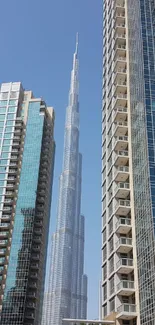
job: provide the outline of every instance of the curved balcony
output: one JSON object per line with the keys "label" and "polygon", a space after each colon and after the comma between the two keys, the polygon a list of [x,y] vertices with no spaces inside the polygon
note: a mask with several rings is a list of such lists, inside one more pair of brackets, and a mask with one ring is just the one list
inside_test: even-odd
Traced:
{"label": "curved balcony", "polygon": [[131,273],[134,269],[133,264],[133,259],[127,258],[121,258],[116,264],[117,273],[123,274],[127,274]]}
{"label": "curved balcony", "polygon": [[130,201],[128,200],[118,200],[117,204],[116,202],[115,210],[115,214],[117,215],[124,216],[128,215],[128,213],[129,213],[131,209],[130,205]]}
{"label": "curved balcony", "polygon": [[114,157],[114,165],[116,166],[120,166],[125,165],[123,166],[127,165],[127,164],[129,160],[129,154],[127,150],[119,150],[121,151],[116,151]]}
{"label": "curved balcony", "polygon": [[120,182],[124,182],[128,179],[129,175],[129,166],[118,166],[115,171],[114,174],[114,181]]}
{"label": "curved balcony", "polygon": [[132,228],[131,223],[131,219],[129,218],[124,218],[120,217],[117,222],[115,226],[116,230],[116,233],[122,234],[126,234],[129,233],[129,232]]}
{"label": "curved balcony", "polygon": [[132,249],[132,238],[120,237],[118,241],[116,243],[116,251],[119,253],[129,253]]}
{"label": "curved balcony", "polygon": [[135,291],[134,281],[124,280],[120,281],[117,285],[117,294],[119,295],[128,296],[132,295]]}
{"label": "curved balcony", "polygon": [[119,137],[115,137],[115,140],[113,148],[116,152],[117,151],[126,150],[128,146],[128,136],[117,136]]}
{"label": "curved balcony", "polygon": [[116,318],[119,319],[117,318],[121,319],[128,320],[134,319],[137,315],[136,310],[136,305],[134,304],[124,304],[120,305],[117,309],[117,314]]}

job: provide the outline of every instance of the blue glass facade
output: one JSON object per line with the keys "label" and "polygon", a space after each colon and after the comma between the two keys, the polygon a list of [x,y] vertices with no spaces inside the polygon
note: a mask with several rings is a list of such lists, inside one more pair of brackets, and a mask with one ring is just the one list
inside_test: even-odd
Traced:
{"label": "blue glass facade", "polygon": [[155,109],[155,59],[154,55],[155,51],[155,43],[154,38],[155,28],[154,24],[155,18],[155,6],[154,1],[139,0],[135,1],[129,0],[128,5],[129,42],[130,76],[131,116],[132,138],[132,151],[134,186],[135,221],[138,275],[140,310],[140,324],[151,325],[155,324],[155,245],[154,247],[155,240],[154,236],[155,222]]}
{"label": "blue glass facade", "polygon": [[[52,178],[54,158],[53,123],[53,117],[48,114],[45,104],[39,100],[29,101],[23,154],[21,164],[21,168],[20,181],[14,219],[13,231],[4,295],[2,306],[1,320],[1,324],[19,325],[24,324],[39,324],[41,313],[43,295],[45,272],[45,261],[47,250],[47,246],[49,222],[52,184]],[[40,110],[44,105],[44,111]]]}

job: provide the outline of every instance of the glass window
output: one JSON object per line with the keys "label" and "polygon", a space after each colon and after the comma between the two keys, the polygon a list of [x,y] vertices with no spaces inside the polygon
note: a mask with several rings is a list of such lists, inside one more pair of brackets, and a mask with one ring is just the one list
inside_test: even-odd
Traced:
{"label": "glass window", "polygon": [[3,146],[2,151],[3,152],[9,152],[10,150],[10,146]]}
{"label": "glass window", "polygon": [[0,167],[0,172],[6,172],[6,167]]}
{"label": "glass window", "polygon": [[6,165],[7,164],[7,160],[2,160],[4,159],[0,160],[0,165]]}
{"label": "glass window", "polygon": [[15,114],[8,113],[7,118],[8,119],[14,119],[15,115]]}
{"label": "glass window", "polygon": [[17,101],[15,100],[10,100],[9,103],[9,105],[16,105],[17,103]]}
{"label": "glass window", "polygon": [[0,121],[0,127],[3,127],[4,123],[5,122]]}
{"label": "glass window", "polygon": [[0,107],[0,114],[5,114],[6,112],[6,107],[2,107],[1,109]]}
{"label": "glass window", "polygon": [[11,106],[8,108],[8,112],[13,113],[16,111],[16,107],[15,106]]}
{"label": "glass window", "polygon": [[2,152],[1,157],[2,158],[8,158],[8,153],[6,152]]}
{"label": "glass window", "polygon": [[1,196],[3,192],[3,188],[0,188],[0,194]]}
{"label": "glass window", "polygon": [[4,121],[5,119],[5,115],[3,114],[1,115],[0,113],[0,121]]}
{"label": "glass window", "polygon": [[13,130],[12,126],[7,127],[5,128],[5,132],[9,132],[13,131]]}
{"label": "glass window", "polygon": [[5,174],[0,174],[0,180],[4,180],[5,178]]}
{"label": "glass window", "polygon": [[10,145],[10,139],[5,140],[3,141],[4,147],[6,145]]}
{"label": "glass window", "polygon": [[0,186],[3,186],[4,185],[4,181],[0,181]]}
{"label": "glass window", "polygon": [[4,139],[11,139],[12,133],[5,133],[4,135]]}
{"label": "glass window", "polygon": [[18,93],[14,91],[11,91],[10,96],[10,98],[17,98]]}
{"label": "glass window", "polygon": [[6,122],[6,126],[13,126],[14,122],[13,120],[10,120]]}
{"label": "glass window", "polygon": [[7,105],[7,101],[1,100],[0,101],[0,106],[6,106]]}
{"label": "glass window", "polygon": [[155,101],[153,99],[152,102],[152,110],[155,111]]}

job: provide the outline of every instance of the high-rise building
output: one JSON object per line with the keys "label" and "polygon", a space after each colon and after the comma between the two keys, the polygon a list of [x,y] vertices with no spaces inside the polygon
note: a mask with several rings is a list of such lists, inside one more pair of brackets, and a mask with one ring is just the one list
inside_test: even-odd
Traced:
{"label": "high-rise building", "polygon": [[43,298],[47,244],[50,213],[51,196],[55,146],[53,135],[54,127],[54,113],[53,108],[47,107],[44,101],[40,98],[34,98],[32,91],[25,91],[20,83],[5,83],[1,85],[0,92],[0,325],[38,325],[40,321]]}
{"label": "high-rise building", "polygon": [[102,119],[102,317],[116,318],[116,324],[125,325],[155,325],[155,319],[155,198],[155,55],[155,2],[151,0],[104,0],[103,5],[103,96]]}
{"label": "high-rise building", "polygon": [[51,265],[49,282],[48,287],[48,292],[45,292],[45,297],[44,312],[42,321],[42,325],[61,325],[63,317],[72,318],[86,318],[87,304],[87,277],[83,274],[84,266],[84,216],[80,214],[81,196],[82,156],[79,152],[79,105],[78,96],[79,92],[78,69],[78,43],[77,41],[73,61],[73,69],[71,75],[71,83],[69,95],[69,104],[67,108],[65,129],[64,150],[63,169],[60,178],[60,185],[58,205],[57,226],[53,238]]}

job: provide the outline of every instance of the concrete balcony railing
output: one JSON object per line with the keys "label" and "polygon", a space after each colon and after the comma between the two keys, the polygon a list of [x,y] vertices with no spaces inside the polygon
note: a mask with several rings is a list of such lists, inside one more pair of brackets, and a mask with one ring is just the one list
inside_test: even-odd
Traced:
{"label": "concrete balcony railing", "polygon": [[131,219],[127,218],[122,218],[120,217],[115,226],[116,232],[120,234],[125,234],[129,233],[129,232],[131,229]]}
{"label": "concrete balcony railing", "polygon": [[129,196],[130,190],[130,184],[126,182],[119,182],[116,186],[114,190],[114,191],[115,198],[119,198],[122,199],[120,198],[124,199],[127,198],[128,194]]}
{"label": "concrete balcony railing", "polygon": [[120,237],[118,241],[116,243],[116,251],[120,253],[129,253],[129,252],[132,248],[132,238]]}
{"label": "concrete balcony railing", "polygon": [[133,259],[129,258],[121,258],[116,264],[116,268],[118,273],[125,274],[123,273],[128,274],[133,271],[134,267],[133,269]]}
{"label": "concrete balcony railing", "polygon": [[118,151],[122,150],[126,150],[128,145],[128,136],[117,136],[116,135],[115,140],[113,147],[113,150]]}
{"label": "concrete balcony railing", "polygon": [[123,280],[119,282],[117,286],[117,291],[121,290],[122,289],[134,289],[134,281],[124,280]]}
{"label": "concrete balcony railing", "polygon": [[120,305],[117,309],[117,318],[123,319],[127,319],[130,320],[136,317],[137,316],[136,309],[136,305],[134,304],[124,304]]}
{"label": "concrete balcony railing", "polygon": [[116,215],[125,216],[129,213],[131,209],[130,204],[130,200],[127,200],[119,199],[116,204],[115,207],[115,213]]}

